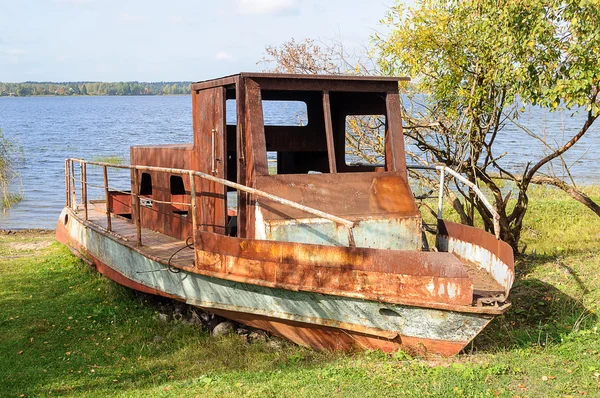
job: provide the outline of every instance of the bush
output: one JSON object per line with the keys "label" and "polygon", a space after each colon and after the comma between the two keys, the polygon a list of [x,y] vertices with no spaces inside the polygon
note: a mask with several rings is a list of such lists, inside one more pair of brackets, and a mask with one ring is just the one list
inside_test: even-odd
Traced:
{"label": "bush", "polygon": [[22,157],[21,151],[14,143],[4,136],[2,130],[0,130],[0,209],[5,211],[12,205],[18,202],[22,199],[22,194],[10,191],[13,187],[13,182],[20,177],[16,167]]}

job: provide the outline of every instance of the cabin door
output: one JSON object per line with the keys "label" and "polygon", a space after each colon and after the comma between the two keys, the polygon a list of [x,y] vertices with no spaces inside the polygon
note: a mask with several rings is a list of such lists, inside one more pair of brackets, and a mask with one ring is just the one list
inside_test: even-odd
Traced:
{"label": "cabin door", "polygon": [[[217,87],[193,92],[193,105],[194,151],[196,170],[221,178],[226,180],[226,145],[225,136],[226,130],[225,107],[225,88]],[[226,234],[227,207],[226,200],[226,186],[204,179],[196,178],[196,185],[200,193],[197,202],[198,227],[202,230]]]}

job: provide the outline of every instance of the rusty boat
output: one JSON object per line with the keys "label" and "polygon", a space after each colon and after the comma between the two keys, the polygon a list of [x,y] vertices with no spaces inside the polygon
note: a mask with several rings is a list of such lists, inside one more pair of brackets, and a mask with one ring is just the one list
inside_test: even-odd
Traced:
{"label": "rusty boat", "polygon": [[[398,82],[405,78],[242,73],[192,84],[193,143],[130,147],[130,165],[118,165],[72,158],[65,161],[66,204],[57,223],[57,239],[108,278],[136,290],[175,299],[318,350],[380,349],[386,351],[401,349],[447,356],[457,354],[497,315],[504,313],[511,305],[508,299],[514,276],[513,251],[498,236],[498,224],[494,234],[442,219],[442,197],[446,179],[460,179],[485,201],[496,220],[498,215],[476,186],[445,166],[431,166],[431,172],[439,173],[440,185],[435,247],[427,247],[422,217],[408,180]],[[379,164],[349,161],[347,129],[353,117],[374,116],[383,121],[376,130],[383,148]],[[282,109],[289,104],[301,104],[305,119],[297,123],[265,122],[264,109],[274,104]],[[116,173],[125,173],[124,186],[118,188]]]}

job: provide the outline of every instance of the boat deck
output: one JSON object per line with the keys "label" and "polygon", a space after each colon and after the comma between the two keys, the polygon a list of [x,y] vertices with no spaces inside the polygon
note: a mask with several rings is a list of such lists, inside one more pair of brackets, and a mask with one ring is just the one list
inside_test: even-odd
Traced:
{"label": "boat deck", "polygon": [[[193,266],[194,262],[194,252],[191,248],[187,248],[186,242],[142,227],[142,246],[135,248],[145,255],[166,264],[170,262],[174,267]],[[485,270],[474,263],[462,261],[464,268],[472,281],[474,296],[479,297],[489,297],[505,293],[504,289]],[[129,219],[111,214],[112,234],[135,247],[137,241],[135,225]],[[107,223],[105,203],[90,203],[88,207],[88,220],[104,229],[107,229]],[[80,215],[84,215],[81,206],[78,211]]]}
{"label": "boat deck", "polygon": [[[164,263],[168,263],[170,258],[170,264],[176,267],[193,266],[194,262],[194,251],[190,248],[186,248],[186,242],[146,228],[142,228],[142,246],[137,248],[141,252],[145,255]],[[111,233],[117,237],[135,246],[137,242],[136,228],[132,221],[126,218],[112,214],[111,217]],[[88,204],[88,220],[104,229],[107,229],[107,220],[105,203]],[[83,216],[83,210],[80,205],[78,212]]]}

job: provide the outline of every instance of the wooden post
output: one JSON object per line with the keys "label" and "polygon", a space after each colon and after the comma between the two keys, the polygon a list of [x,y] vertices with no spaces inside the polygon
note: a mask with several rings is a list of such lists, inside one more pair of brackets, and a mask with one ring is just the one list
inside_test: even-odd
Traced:
{"label": "wooden post", "polygon": [[82,169],[81,168],[82,180],[82,200],[84,207],[84,216],[85,220],[88,220],[88,216],[87,185],[87,173],[86,169],[87,169],[85,161],[81,163]]}
{"label": "wooden post", "polygon": [[107,226],[107,230],[110,231],[112,230],[112,226],[111,213],[109,192],[107,167],[105,164],[103,167],[104,186],[106,201],[106,208]]}
{"label": "wooden post", "polygon": [[196,237],[197,223],[196,202],[196,198],[195,177],[192,171],[189,173],[190,181],[190,191],[191,203],[190,210],[192,218],[192,236],[194,247],[196,247]]}
{"label": "wooden post", "polygon": [[139,193],[138,170],[132,169],[133,176],[132,199],[132,209],[133,213],[132,215],[134,222],[136,226],[137,240],[137,245],[142,246],[141,224],[140,213]]}
{"label": "wooden post", "polygon": [[76,187],[75,182],[76,184],[75,175],[75,168],[74,163],[75,162],[71,161],[71,176],[72,182],[71,186],[72,190],[72,201],[71,203],[73,210],[77,211],[77,204],[76,191]]}
{"label": "wooden post", "polygon": [[69,165],[69,161],[67,158],[65,161],[65,185],[66,203],[66,207],[70,207],[70,186]]}

